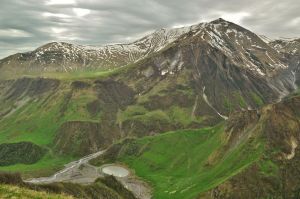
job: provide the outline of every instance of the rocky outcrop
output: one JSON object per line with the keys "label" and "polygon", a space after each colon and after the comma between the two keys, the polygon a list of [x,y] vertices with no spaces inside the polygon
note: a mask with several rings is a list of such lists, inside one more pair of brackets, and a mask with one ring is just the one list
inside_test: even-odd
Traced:
{"label": "rocky outcrop", "polygon": [[58,87],[60,83],[59,80],[52,79],[36,78],[23,78],[16,80],[11,82],[14,82],[8,86],[11,86],[7,89],[7,93],[5,95],[4,99],[12,101],[24,96],[31,97],[41,95],[48,92],[55,91]]}

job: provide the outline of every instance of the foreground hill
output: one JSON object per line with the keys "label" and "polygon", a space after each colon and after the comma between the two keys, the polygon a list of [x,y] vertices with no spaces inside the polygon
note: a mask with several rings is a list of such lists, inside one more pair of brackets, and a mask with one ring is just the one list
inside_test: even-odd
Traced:
{"label": "foreground hill", "polygon": [[127,190],[115,177],[111,176],[107,176],[100,179],[96,179],[94,183],[81,185],[82,184],[77,184],[65,182],[61,182],[46,184],[33,184],[25,182],[21,179],[20,175],[16,173],[4,173],[0,172],[0,198],[8,198],[6,199],[15,198],[42,199],[46,198],[51,199],[62,199],[81,198],[89,199],[87,198],[96,199],[136,199],[133,193]]}
{"label": "foreground hill", "polygon": [[0,197],[3,198],[7,199],[14,198],[31,199],[36,198],[58,199],[71,199],[74,197],[58,194],[52,194],[45,192],[41,192],[28,189],[10,185],[0,185]]}

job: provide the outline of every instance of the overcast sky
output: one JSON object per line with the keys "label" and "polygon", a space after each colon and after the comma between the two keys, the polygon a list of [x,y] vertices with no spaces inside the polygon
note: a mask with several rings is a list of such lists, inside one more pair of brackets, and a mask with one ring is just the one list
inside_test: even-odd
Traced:
{"label": "overcast sky", "polygon": [[221,17],[227,20],[241,25],[253,31],[258,34],[262,34],[272,38],[285,37],[300,37],[300,5],[299,0],[183,0],[0,0],[0,59],[14,53],[32,50],[37,47],[51,41],[63,41],[81,44],[101,45],[110,43],[129,42],[148,33],[160,28],[168,28],[194,24],[201,22],[208,21]]}

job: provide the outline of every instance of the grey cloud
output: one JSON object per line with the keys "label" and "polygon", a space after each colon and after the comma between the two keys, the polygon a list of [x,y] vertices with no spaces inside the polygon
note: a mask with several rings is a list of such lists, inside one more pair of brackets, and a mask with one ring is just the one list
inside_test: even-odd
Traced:
{"label": "grey cloud", "polygon": [[[213,0],[162,0],[76,0],[75,4],[46,5],[48,0],[1,0],[0,11],[0,31],[3,30],[15,29],[29,33],[31,36],[23,37],[13,37],[10,35],[0,35],[0,58],[23,50],[31,50],[50,41],[63,41],[82,44],[103,45],[103,44],[133,41],[135,39],[157,29],[165,27],[168,28],[175,26],[182,25],[193,24],[222,17],[230,21],[236,22],[258,34],[263,34],[272,38],[285,37],[300,37],[300,22],[299,15],[300,5],[297,0],[267,0],[263,1],[259,0]],[[81,17],[74,12],[74,8],[79,8],[91,10],[89,14]]]}

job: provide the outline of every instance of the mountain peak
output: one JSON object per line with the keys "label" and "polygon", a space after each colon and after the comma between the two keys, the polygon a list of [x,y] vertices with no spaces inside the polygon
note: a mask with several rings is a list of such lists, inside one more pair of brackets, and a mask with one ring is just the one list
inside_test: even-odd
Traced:
{"label": "mountain peak", "polygon": [[217,18],[219,19],[216,19],[210,22],[210,23],[214,23],[214,24],[218,23],[229,22],[227,21],[222,18]]}

